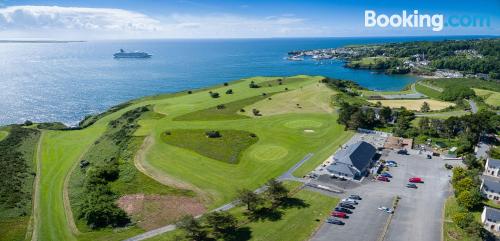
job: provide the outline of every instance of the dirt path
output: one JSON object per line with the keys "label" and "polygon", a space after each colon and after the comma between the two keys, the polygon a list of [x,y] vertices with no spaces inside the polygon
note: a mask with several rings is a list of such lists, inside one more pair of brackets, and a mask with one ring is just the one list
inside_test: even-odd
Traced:
{"label": "dirt path", "polygon": [[159,182],[164,185],[170,186],[181,189],[186,189],[191,190],[197,193],[204,203],[206,203],[210,200],[206,193],[202,190],[196,187],[189,183],[183,182],[177,179],[171,177],[167,175],[163,172],[157,170],[149,164],[146,160],[146,156],[150,148],[154,145],[155,141],[154,137],[151,134],[144,139],[143,143],[140,148],[137,152],[134,158],[134,164],[137,169],[144,174],[153,179]]}
{"label": "dirt path", "polygon": [[25,240],[29,240],[30,232],[31,230],[31,241],[38,241],[39,217],[39,205],[40,193],[39,188],[41,173],[41,152],[42,148],[41,148],[44,135],[45,131],[41,131],[41,135],[40,136],[37,144],[36,157],[36,174],[33,186],[33,190],[34,190],[33,194],[32,209],[32,217],[28,226],[26,235]]}

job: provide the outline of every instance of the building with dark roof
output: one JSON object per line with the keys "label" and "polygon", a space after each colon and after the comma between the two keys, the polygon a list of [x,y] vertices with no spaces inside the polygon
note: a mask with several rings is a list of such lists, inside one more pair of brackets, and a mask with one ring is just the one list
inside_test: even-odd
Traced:
{"label": "building with dark roof", "polygon": [[364,141],[360,141],[346,148],[339,151],[334,155],[333,159],[333,163],[326,168],[332,175],[348,179],[360,179],[367,174],[369,168],[376,153],[376,148],[372,145]]}
{"label": "building with dark roof", "polygon": [[498,209],[493,208],[485,206],[481,215],[481,220],[483,224],[484,228],[493,233],[496,235],[500,234],[500,210]]}
{"label": "building with dark roof", "polygon": [[482,181],[480,188],[481,191],[486,198],[499,202],[500,200],[500,179],[494,178],[487,176],[483,176]]}
{"label": "building with dark roof", "polygon": [[487,162],[486,160],[484,171],[484,175],[486,175],[494,177],[500,177],[500,172],[499,174],[500,168],[500,160],[491,158],[487,158]]}

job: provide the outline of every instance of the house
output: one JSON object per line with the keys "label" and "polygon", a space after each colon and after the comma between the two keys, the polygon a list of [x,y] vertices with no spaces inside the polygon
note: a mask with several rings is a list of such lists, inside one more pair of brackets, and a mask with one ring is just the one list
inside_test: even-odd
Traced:
{"label": "house", "polygon": [[497,159],[487,158],[485,165],[484,171],[484,175],[495,177],[500,177],[499,173],[500,169],[500,160]]}
{"label": "house", "polygon": [[492,178],[487,176],[483,176],[482,182],[480,188],[481,191],[484,196],[489,199],[498,202],[500,202],[500,179]]}
{"label": "house", "polygon": [[345,149],[343,149],[336,153],[333,157],[333,163],[327,167],[328,172],[335,176],[343,178],[352,180],[354,179],[358,180],[367,174],[371,164],[372,160],[376,153],[376,148],[372,145],[364,141],[361,141],[349,146]]}
{"label": "house", "polygon": [[500,233],[500,210],[498,209],[493,208],[485,206],[481,215],[481,221],[485,229],[497,235]]}

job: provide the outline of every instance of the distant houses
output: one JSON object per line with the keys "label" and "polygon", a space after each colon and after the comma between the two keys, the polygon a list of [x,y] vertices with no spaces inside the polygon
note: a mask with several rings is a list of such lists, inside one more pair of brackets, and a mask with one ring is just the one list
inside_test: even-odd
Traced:
{"label": "distant houses", "polygon": [[327,167],[328,172],[337,177],[352,180],[359,180],[367,174],[373,159],[377,151],[374,146],[364,141],[360,141],[352,145],[351,145],[345,149],[342,149],[333,156],[333,163]]}
{"label": "distant houses", "polygon": [[485,206],[481,215],[481,221],[483,224],[484,228],[493,233],[497,235],[500,233],[500,210],[493,208],[492,208]]}

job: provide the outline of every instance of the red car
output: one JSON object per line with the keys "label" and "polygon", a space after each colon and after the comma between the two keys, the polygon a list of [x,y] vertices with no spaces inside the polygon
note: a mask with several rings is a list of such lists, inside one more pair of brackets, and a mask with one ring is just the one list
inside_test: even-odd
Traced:
{"label": "red car", "polygon": [[331,216],[336,217],[342,218],[346,218],[347,216],[347,214],[342,212],[335,211],[331,213]]}
{"label": "red car", "polygon": [[409,182],[412,183],[422,183],[424,182],[422,178],[418,177],[411,177],[413,178],[409,178]]}
{"label": "red car", "polygon": [[389,178],[384,176],[379,176],[378,175],[377,180],[387,182],[389,182]]}

